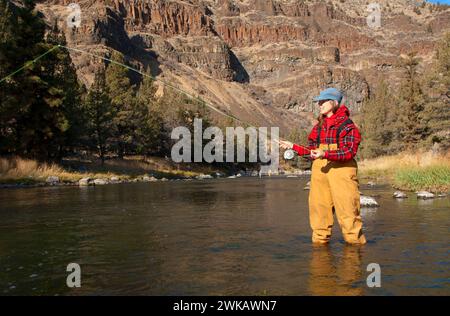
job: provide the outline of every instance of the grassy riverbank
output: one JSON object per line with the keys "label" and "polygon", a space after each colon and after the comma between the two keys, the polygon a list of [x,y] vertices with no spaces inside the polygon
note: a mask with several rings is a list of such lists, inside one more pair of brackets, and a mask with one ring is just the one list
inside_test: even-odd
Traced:
{"label": "grassy riverbank", "polygon": [[359,166],[360,178],[364,180],[371,180],[391,183],[397,189],[412,191],[423,190],[434,192],[446,192],[450,191],[450,154],[442,155],[435,155],[431,152],[417,152],[415,153],[403,153],[391,156],[384,156],[373,159],[360,161]]}
{"label": "grassy riverbank", "polygon": [[[110,179],[115,177],[123,181],[128,181],[141,178],[146,175],[153,176],[157,178],[192,178],[204,174],[224,173],[224,171],[211,165],[203,164],[176,164],[167,159],[159,157],[127,157],[123,159],[114,159],[106,160],[103,166],[95,159],[90,160],[66,159],[60,164],[42,163],[32,160],[16,157],[12,158],[0,158],[0,184],[23,185],[44,184],[49,176],[57,176],[60,182],[67,183],[77,183],[81,178],[102,179]],[[363,183],[369,181],[391,183],[395,188],[408,191],[426,190],[433,192],[450,192],[450,152],[446,155],[434,155],[430,152],[414,153],[413,154],[403,153],[391,156],[379,157],[375,159],[359,161],[359,177]],[[283,168],[292,172],[296,170],[286,164],[282,164]]]}
{"label": "grassy riverbank", "polygon": [[81,178],[104,179],[109,179],[113,177],[117,177],[121,180],[130,180],[149,175],[158,178],[179,178],[194,177],[203,174],[209,174],[220,171],[208,165],[188,164],[176,164],[163,158],[157,157],[146,158],[142,157],[127,157],[124,159],[112,159],[108,160],[102,165],[96,160],[65,159],[61,164],[49,163],[40,163],[34,160],[12,157],[14,158],[0,158],[0,184],[13,184],[32,185],[46,182],[47,178],[51,176],[58,177],[60,182],[71,183],[78,182]]}

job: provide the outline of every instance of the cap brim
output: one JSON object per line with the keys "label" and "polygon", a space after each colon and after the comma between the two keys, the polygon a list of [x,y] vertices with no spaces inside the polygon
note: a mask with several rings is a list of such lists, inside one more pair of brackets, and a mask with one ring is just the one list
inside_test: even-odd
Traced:
{"label": "cap brim", "polygon": [[329,100],[327,98],[323,98],[319,96],[313,98],[313,102],[317,102],[325,100]]}

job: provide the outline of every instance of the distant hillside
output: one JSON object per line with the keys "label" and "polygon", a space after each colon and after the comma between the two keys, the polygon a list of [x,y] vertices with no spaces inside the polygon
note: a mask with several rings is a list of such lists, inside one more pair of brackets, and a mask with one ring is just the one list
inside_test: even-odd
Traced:
{"label": "distant hillside", "polygon": [[[67,37],[68,45],[103,55],[111,49],[119,50],[130,58],[130,62],[142,69],[151,69],[154,75],[210,102],[219,108],[254,124],[279,126],[285,131],[294,126],[309,126],[312,122],[313,98],[324,86],[336,86],[342,88],[347,96],[346,102],[354,112],[358,112],[381,76],[385,79],[392,89],[396,89],[400,79],[399,56],[414,51],[422,58],[425,66],[431,61],[437,40],[450,28],[450,8],[411,0],[377,1],[381,6],[381,27],[377,29],[367,26],[367,5],[372,1],[348,0],[332,1],[248,0],[243,1],[227,0],[151,0],[102,0],[47,0],[39,2],[38,7],[50,25],[56,21]],[[72,53],[79,78],[88,85],[92,82],[95,70],[100,64],[99,60],[87,55]],[[78,29],[67,29],[65,18],[68,13],[66,6],[73,2],[79,3],[82,10],[82,23]]]}

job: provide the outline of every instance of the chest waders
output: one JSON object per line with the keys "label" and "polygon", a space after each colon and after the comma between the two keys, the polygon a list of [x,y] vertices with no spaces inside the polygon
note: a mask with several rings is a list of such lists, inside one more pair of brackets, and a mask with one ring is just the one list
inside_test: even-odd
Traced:
{"label": "chest waders", "polygon": [[[312,230],[312,241],[315,243],[326,243],[330,241],[335,212],[342,231],[343,237],[347,243],[356,244],[365,244],[366,240],[363,234],[362,227],[362,220],[360,214],[360,203],[359,184],[357,176],[357,164],[354,159],[345,162],[329,161],[326,159],[314,159],[312,166],[311,183],[309,197],[309,211],[310,223]],[[318,137],[317,141],[318,147],[324,150],[335,150],[339,149],[339,134],[347,124],[352,123],[349,118],[339,126],[333,143],[321,144],[320,139],[321,127],[318,128]]]}

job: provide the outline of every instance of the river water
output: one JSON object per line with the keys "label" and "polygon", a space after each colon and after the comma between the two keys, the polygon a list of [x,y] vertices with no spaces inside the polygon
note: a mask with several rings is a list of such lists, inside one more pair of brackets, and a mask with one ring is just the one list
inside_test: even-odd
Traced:
{"label": "river water", "polygon": [[[336,220],[330,246],[315,247],[311,244],[308,217],[308,191],[303,190],[308,178],[240,178],[224,179],[121,184],[92,187],[54,187],[0,190],[0,294],[7,295],[327,295],[450,295],[449,197],[423,201],[410,194],[407,200],[392,199],[392,189],[387,186],[360,187],[364,194],[375,195],[381,206],[375,209],[362,209],[367,246],[345,246]],[[66,284],[68,263],[78,263],[81,268],[81,288],[69,288]],[[381,287],[368,288],[366,281],[371,272],[366,269],[371,262],[379,264],[381,271]]]}

